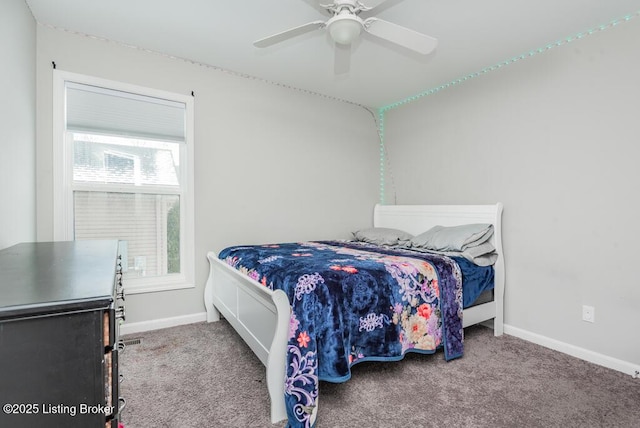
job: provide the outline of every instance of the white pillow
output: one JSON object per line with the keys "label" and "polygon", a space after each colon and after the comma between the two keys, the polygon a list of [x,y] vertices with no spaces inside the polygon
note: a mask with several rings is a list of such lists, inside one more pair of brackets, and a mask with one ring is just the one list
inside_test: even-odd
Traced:
{"label": "white pillow", "polygon": [[411,239],[411,247],[422,248],[437,251],[463,251],[469,248],[479,246],[489,240],[493,233],[493,226],[490,224],[468,224],[464,225],[450,227],[436,226],[421,234]]}
{"label": "white pillow", "polygon": [[396,245],[408,243],[413,237],[413,235],[398,229],[373,227],[359,230],[353,233],[354,239],[357,241],[365,242],[378,245]]}

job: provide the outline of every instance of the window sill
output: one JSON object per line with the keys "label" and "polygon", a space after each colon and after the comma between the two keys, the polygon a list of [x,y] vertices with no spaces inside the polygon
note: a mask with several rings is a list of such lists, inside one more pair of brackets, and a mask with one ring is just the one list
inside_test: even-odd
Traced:
{"label": "window sill", "polygon": [[128,284],[125,280],[124,287],[126,295],[142,294],[149,293],[168,291],[186,289],[195,288],[195,284],[186,282],[182,283],[171,283],[139,284]]}

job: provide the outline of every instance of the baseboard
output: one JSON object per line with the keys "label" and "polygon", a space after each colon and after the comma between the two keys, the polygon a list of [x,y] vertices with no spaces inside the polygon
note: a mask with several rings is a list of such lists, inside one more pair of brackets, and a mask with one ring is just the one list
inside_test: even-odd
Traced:
{"label": "baseboard", "polygon": [[534,333],[515,327],[505,324],[504,329],[505,333],[519,338],[581,359],[601,366],[628,374],[635,378],[640,377],[640,365],[638,365],[611,357],[592,351],[572,345]]}
{"label": "baseboard", "polygon": [[120,333],[123,335],[138,333],[146,331],[154,330],[172,327],[206,321],[206,312],[198,313],[174,317],[137,322],[132,323],[126,322],[120,326]]}

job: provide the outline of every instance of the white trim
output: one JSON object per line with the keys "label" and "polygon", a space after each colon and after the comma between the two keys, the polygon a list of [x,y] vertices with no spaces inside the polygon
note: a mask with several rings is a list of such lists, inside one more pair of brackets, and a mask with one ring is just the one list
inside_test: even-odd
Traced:
{"label": "white trim", "polygon": [[206,321],[206,312],[192,314],[167,318],[129,323],[125,322],[120,327],[120,333],[124,335],[137,333],[173,327],[202,322]]}
{"label": "white trim", "polygon": [[66,145],[64,141],[65,137],[64,123],[66,122],[65,111],[66,100],[65,97],[64,82],[61,78],[61,75],[54,70],[53,72],[52,103],[52,162],[53,184],[53,239],[57,241],[60,240],[68,240],[65,228],[69,223],[65,215],[68,204],[64,199],[66,183],[65,182],[69,174],[65,170],[65,163],[64,161],[67,157],[63,151]]}
{"label": "white trim", "polygon": [[195,128],[194,121],[195,113],[193,97],[186,97],[181,100],[185,103],[185,144],[181,146],[180,158],[186,165],[180,168],[180,180],[182,191],[182,196],[180,202],[180,206],[181,210],[180,215],[181,239],[180,245],[181,261],[181,271],[185,276],[187,284],[195,284],[195,187],[194,183],[195,177],[194,159],[195,157]]}
{"label": "white trim", "polygon": [[[184,144],[180,144],[180,191],[164,186],[146,186],[130,191],[134,193],[176,194],[180,196],[180,233],[181,275],[157,277],[152,280],[161,284],[152,285],[150,281],[132,280],[128,288],[129,294],[190,288],[195,287],[195,228],[194,143],[194,100],[192,96],[165,91],[59,70],[53,70],[53,197],[54,219],[53,232],[54,240],[74,240],[73,221],[73,190],[86,188],[82,183],[76,185],[72,181],[72,148],[65,129],[66,94],[65,85],[70,82],[124,92],[156,98],[156,102],[179,103],[185,105],[185,133]],[[104,190],[125,192],[129,191],[129,186],[101,186],[90,187],[95,191]]]}
{"label": "white trim", "polygon": [[640,375],[640,365],[635,364],[608,356],[573,345],[509,325],[505,323],[504,328],[504,333],[542,346],[592,363],[630,375],[636,379]]}

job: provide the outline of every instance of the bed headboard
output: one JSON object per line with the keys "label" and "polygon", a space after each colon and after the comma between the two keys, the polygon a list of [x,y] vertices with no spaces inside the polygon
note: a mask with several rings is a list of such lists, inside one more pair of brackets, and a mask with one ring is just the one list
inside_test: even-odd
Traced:
{"label": "bed headboard", "polygon": [[453,226],[477,223],[486,223],[494,225],[494,234],[491,241],[499,255],[503,257],[502,244],[502,235],[501,222],[503,207],[501,203],[491,205],[383,205],[377,204],[374,209],[374,226],[399,229],[415,235],[420,234],[435,226]]}
{"label": "bed headboard", "polygon": [[422,233],[436,225],[449,226],[478,223],[492,223],[496,232],[501,231],[501,217],[503,207],[501,203],[492,205],[376,205],[374,211],[374,226],[400,229],[415,235]]}

